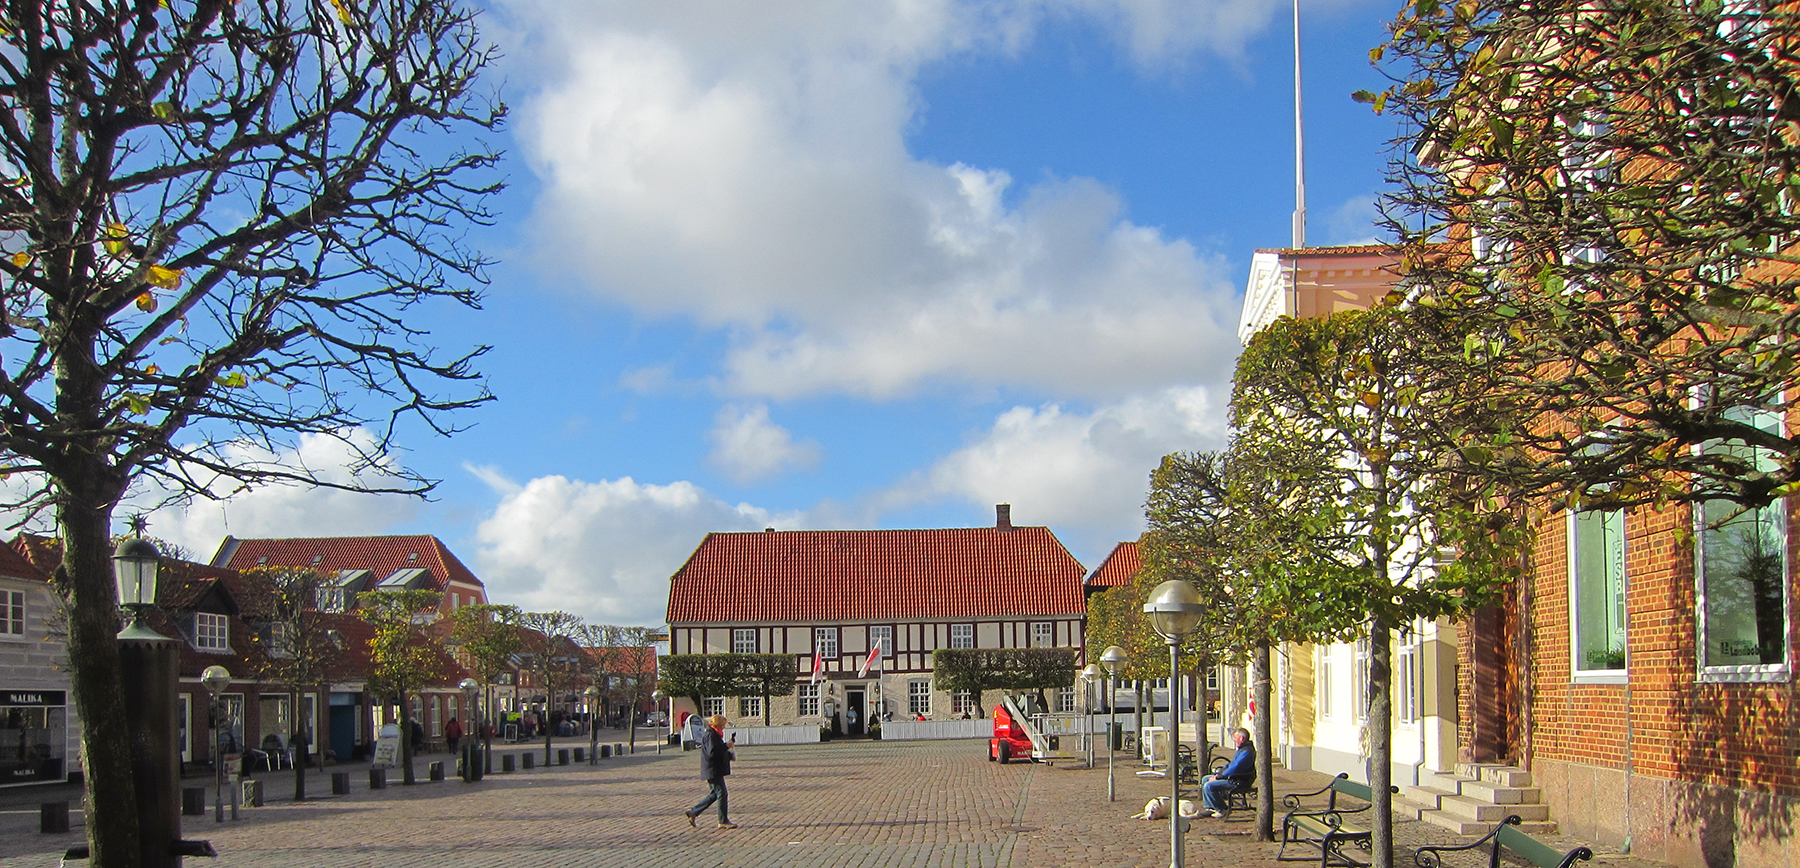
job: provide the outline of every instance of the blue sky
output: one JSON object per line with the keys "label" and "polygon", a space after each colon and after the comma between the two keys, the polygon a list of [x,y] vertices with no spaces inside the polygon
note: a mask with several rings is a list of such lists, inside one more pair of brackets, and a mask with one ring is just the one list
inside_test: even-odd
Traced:
{"label": "blue sky", "polygon": [[[487,581],[492,599],[619,623],[660,623],[667,578],[708,531],[780,528],[894,528],[991,524],[994,502],[1011,502],[1016,523],[1049,525],[1090,569],[1140,527],[1145,478],[1161,453],[1221,446],[1237,311],[1253,249],[1287,244],[1293,193],[1289,6],[1281,0],[895,0],[802,4],[491,0],[483,27],[508,55],[491,80],[513,109],[499,224],[474,236],[498,261],[484,311],[432,310],[420,314],[441,346],[493,345],[482,366],[498,400],[459,419],[471,428],[449,439],[407,432],[405,462],[444,483],[431,503],[278,488],[156,517],[153,531],[209,555],[222,536],[435,533]],[[1392,124],[1347,97],[1380,82],[1366,60],[1398,0],[1301,0],[1307,85],[1309,240],[1318,245],[1368,239]],[[303,443],[295,459],[328,466],[331,448]]]}

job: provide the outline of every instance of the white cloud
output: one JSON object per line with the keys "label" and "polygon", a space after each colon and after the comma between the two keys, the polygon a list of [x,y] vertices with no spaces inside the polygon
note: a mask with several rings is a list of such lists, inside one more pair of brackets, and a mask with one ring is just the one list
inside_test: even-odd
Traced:
{"label": "white cloud", "polygon": [[591,622],[652,625],[664,623],[669,580],[708,532],[759,530],[768,526],[797,527],[801,520],[795,515],[778,515],[748,504],[728,504],[686,480],[663,485],[638,483],[629,477],[593,482],[550,476],[496,488],[502,500],[477,530],[475,561],[491,598],[537,611],[562,610],[581,615]]}
{"label": "white cloud", "polygon": [[[689,317],[731,335],[721,388],[739,394],[782,398],[829,392],[887,398],[931,382],[1035,387],[1105,399],[1218,376],[1230,360],[1237,279],[1187,243],[1125,220],[1117,194],[1088,179],[1048,179],[1007,198],[1013,180],[1003,171],[919,161],[905,151],[905,132],[921,112],[913,82],[921,66],[961,53],[1016,51],[1047,15],[1080,15],[1109,26],[1145,62],[1206,50],[1228,54],[1267,22],[1263,0],[935,2],[925,0],[806,5],[726,4],[699,9],[680,3],[549,3],[514,0],[512,53],[538,88],[526,98],[518,135],[545,187],[535,213],[546,266],[576,274],[595,292],[650,315]],[[632,375],[627,387],[655,387],[655,378]]]}
{"label": "white cloud", "polygon": [[892,502],[902,503],[949,497],[980,505],[1004,502],[1013,504],[1015,521],[1024,524],[1045,524],[1080,537],[1086,545],[1133,537],[1142,529],[1142,509],[1151,469],[1169,452],[1222,448],[1225,437],[1222,402],[1215,391],[1200,387],[1182,387],[1136,396],[1083,413],[1070,411],[1057,404],[1012,408],[998,417],[992,427],[976,441],[946,457],[890,494]]}
{"label": "white cloud", "polygon": [[[186,547],[200,560],[209,559],[227,534],[243,537],[300,537],[380,534],[415,517],[420,501],[410,496],[368,494],[289,483],[273,483],[239,491],[235,481],[209,476],[200,478],[225,500],[199,500],[157,508],[150,514],[151,534]],[[303,434],[295,448],[276,452],[245,442],[231,443],[222,452],[226,461],[237,466],[275,465],[290,468],[305,468],[320,479],[339,484],[394,485],[397,481],[383,473],[383,467],[360,468],[359,451],[370,452],[376,443],[372,433],[357,428],[347,435],[352,444],[326,435]],[[148,487],[132,496],[114,512],[120,520],[136,509],[150,509],[162,501],[164,492]]]}
{"label": "white cloud", "polygon": [[790,468],[808,468],[816,466],[821,456],[820,446],[811,440],[795,442],[788,430],[770,421],[768,408],[760,404],[745,408],[730,404],[720,409],[715,421],[715,426],[708,436],[714,445],[709,460],[739,483],[761,479]]}
{"label": "white cloud", "polygon": [[1370,193],[1350,197],[1326,216],[1327,237],[1332,245],[1348,245],[1373,244],[1379,241],[1377,225],[1381,215],[1377,204],[1377,194]]}

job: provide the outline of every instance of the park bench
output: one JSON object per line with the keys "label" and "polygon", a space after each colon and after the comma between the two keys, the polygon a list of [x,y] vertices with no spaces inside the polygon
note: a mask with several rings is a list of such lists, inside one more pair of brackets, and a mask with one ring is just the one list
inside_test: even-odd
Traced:
{"label": "park bench", "polygon": [[[1258,791],[1254,772],[1245,775],[1235,776],[1232,779],[1236,785],[1228,796],[1227,807],[1233,810],[1250,810]],[[1232,760],[1228,757],[1219,756],[1212,759],[1211,772],[1216,775],[1224,769]]]}
{"label": "park bench", "polygon": [[1442,853],[1475,850],[1485,845],[1491,845],[1488,861],[1489,868],[1500,868],[1500,856],[1503,848],[1522,858],[1538,868],[1570,868],[1578,861],[1592,860],[1594,854],[1588,847],[1578,846],[1563,854],[1516,828],[1523,822],[1517,814],[1506,817],[1493,831],[1473,843],[1462,845],[1435,845],[1419,847],[1415,853],[1414,859],[1419,868],[1443,868]]}
{"label": "park bench", "polygon": [[[1368,786],[1349,780],[1347,774],[1341,773],[1324,788],[1312,792],[1288,794],[1283,797],[1283,804],[1290,809],[1283,818],[1281,847],[1277,855],[1278,861],[1313,861],[1311,856],[1285,856],[1289,845],[1305,844],[1318,849],[1321,868],[1332,866],[1366,866],[1368,862],[1358,861],[1345,852],[1346,845],[1353,845],[1365,851],[1370,849],[1371,829],[1365,824],[1352,823],[1352,819],[1367,820],[1353,815],[1364,814],[1372,808],[1372,791]],[[1328,794],[1327,804],[1323,810],[1307,810],[1303,799]],[[1340,795],[1365,802],[1361,808],[1340,808],[1337,801]],[[1397,793],[1399,787],[1390,787],[1390,792]]]}

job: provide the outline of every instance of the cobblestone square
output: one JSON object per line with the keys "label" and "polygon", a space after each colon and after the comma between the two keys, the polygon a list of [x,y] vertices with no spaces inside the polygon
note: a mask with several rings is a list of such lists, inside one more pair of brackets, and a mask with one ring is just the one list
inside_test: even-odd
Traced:
{"label": "cobblestone square", "polygon": [[[369,791],[363,766],[345,766],[356,785],[348,796],[291,802],[291,771],[258,774],[272,802],[219,825],[208,815],[184,818],[186,838],[212,840],[221,858],[188,862],[202,868],[510,868],[530,864],[612,866],[871,866],[1003,868],[1066,866],[1168,866],[1167,824],[1128,819],[1151,797],[1166,793],[1166,781],[1135,777],[1139,766],[1120,757],[1117,802],[1105,801],[1105,760],[1090,770],[1074,764],[991,763],[981,741],[878,742],[742,747],[729,782],[735,831],[718,829],[711,811],[691,830],[681,814],[705,793],[695,753],[639,747],[639,753],[589,766],[554,766],[489,776],[479,784],[424,782],[426,756],[418,766],[421,784]],[[0,868],[52,867],[81,834],[38,835],[36,805],[16,790],[0,806]],[[1187,865],[1273,866],[1273,846],[1250,842],[1248,818],[1197,820],[1187,839]],[[1444,831],[1410,821],[1398,825],[1401,842],[1453,841]],[[1323,775],[1278,771],[1282,792],[1318,787]],[[1649,868],[1655,863],[1603,854],[1594,864]],[[329,775],[311,774],[309,792],[329,793]],[[1410,851],[1397,860],[1412,865]]]}

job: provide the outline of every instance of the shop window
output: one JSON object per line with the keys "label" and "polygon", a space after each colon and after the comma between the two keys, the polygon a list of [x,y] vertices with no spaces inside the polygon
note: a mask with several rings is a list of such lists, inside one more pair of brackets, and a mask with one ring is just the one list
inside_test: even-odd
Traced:
{"label": "shop window", "polygon": [[1571,511],[1568,520],[1569,554],[1573,668],[1576,675],[1621,674],[1625,668],[1626,636],[1625,513],[1621,510]]}
{"label": "shop window", "polygon": [[0,784],[59,781],[66,780],[65,747],[67,741],[66,692],[58,690],[10,689],[0,691]]}

